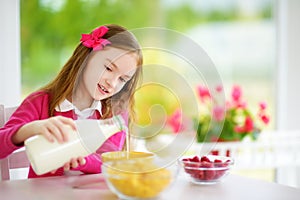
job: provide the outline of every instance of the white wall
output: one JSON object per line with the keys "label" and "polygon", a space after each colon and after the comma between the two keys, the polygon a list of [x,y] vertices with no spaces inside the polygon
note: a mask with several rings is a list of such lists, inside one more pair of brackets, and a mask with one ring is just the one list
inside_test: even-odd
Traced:
{"label": "white wall", "polygon": [[0,42],[1,46],[0,51],[0,104],[4,104],[10,106],[16,105],[20,103],[21,95],[21,90],[20,55],[20,18],[19,20],[20,13],[19,9],[20,7],[19,0],[0,0]]}
{"label": "white wall", "polygon": [[[277,90],[277,128],[282,131],[289,130],[300,130],[300,93],[299,89],[300,81],[300,21],[299,23],[300,15],[300,0],[277,0],[277,4],[278,40],[278,65]],[[288,185],[300,187],[300,169],[295,167],[296,168],[282,168],[278,170],[277,177],[277,182]]]}

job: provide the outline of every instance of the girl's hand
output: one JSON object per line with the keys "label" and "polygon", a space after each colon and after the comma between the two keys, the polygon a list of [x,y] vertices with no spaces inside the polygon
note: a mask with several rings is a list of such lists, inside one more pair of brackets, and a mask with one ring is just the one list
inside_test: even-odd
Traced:
{"label": "girl's hand", "polygon": [[34,128],[36,129],[36,133],[42,135],[51,142],[53,142],[56,140],[60,143],[62,143],[68,141],[68,134],[67,134],[70,130],[71,127],[73,130],[77,130],[74,122],[72,119],[60,116],[56,116],[43,120],[35,121],[33,127]]}
{"label": "girl's hand", "polygon": [[[83,165],[87,162],[86,161],[85,158],[81,157],[77,157],[79,158],[72,158],[70,161],[70,162],[65,163],[63,167],[64,169],[64,171],[70,171],[68,170],[76,168]],[[50,172],[53,174],[55,174],[57,170],[57,169]]]}
{"label": "girl's hand", "polygon": [[56,117],[51,117],[47,119],[42,120],[38,120],[30,122],[21,127],[12,137],[12,141],[15,145],[22,144],[25,140],[34,135],[42,135],[48,140],[53,143],[56,139],[59,143],[62,143],[66,141],[68,141],[68,133],[70,129],[76,130],[76,127],[74,122],[72,119],[61,116],[54,116]]}
{"label": "girl's hand", "polygon": [[66,171],[70,171],[68,170],[76,168],[85,164],[86,162],[85,158],[81,157],[77,157],[79,158],[73,158],[69,161],[71,162],[69,162],[64,165],[64,170]]}

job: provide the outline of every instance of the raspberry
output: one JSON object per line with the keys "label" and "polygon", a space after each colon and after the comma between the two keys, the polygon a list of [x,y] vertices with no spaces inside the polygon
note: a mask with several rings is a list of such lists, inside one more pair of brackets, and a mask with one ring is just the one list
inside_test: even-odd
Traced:
{"label": "raspberry", "polygon": [[193,158],[188,161],[195,162],[200,162],[200,160],[198,156],[194,156]]}
{"label": "raspberry", "polygon": [[210,152],[212,153],[210,154],[215,155],[219,155],[219,151],[218,150],[214,150]]}
{"label": "raspberry", "polygon": [[[227,172],[228,168],[227,168],[230,164],[231,163],[231,159],[226,160],[225,162],[222,160],[218,158],[211,160],[210,160],[208,156],[203,156],[201,157],[195,156],[191,158],[185,158],[182,160],[184,164],[184,170],[193,178],[199,180],[206,181],[210,181],[218,179],[224,175]],[[219,168],[220,169],[215,169],[215,168]]]}
{"label": "raspberry", "polygon": [[184,161],[184,169],[187,173],[191,174],[196,173],[198,169],[196,168],[199,168],[200,164],[200,162],[191,162],[189,158],[188,161]]}
{"label": "raspberry", "polygon": [[207,156],[202,156],[201,158],[201,162],[211,162]]}
{"label": "raspberry", "polygon": [[222,160],[218,159],[216,159],[215,158],[214,163],[222,163]]}
{"label": "raspberry", "polygon": [[200,167],[206,168],[210,168],[214,167],[214,164],[210,162],[204,161],[200,163]]}
{"label": "raspberry", "polygon": [[214,167],[223,167],[223,164],[222,160],[219,159],[215,159],[214,162]]}
{"label": "raspberry", "polygon": [[227,170],[218,170],[218,172],[217,170],[214,178],[217,179],[224,175]]}
{"label": "raspberry", "polygon": [[204,170],[205,176],[205,180],[210,180],[214,179],[215,175],[216,175],[216,171],[214,170]]}
{"label": "raspberry", "polygon": [[231,151],[230,150],[226,150],[226,156],[229,157],[230,157],[231,153]]}
{"label": "raspberry", "polygon": [[227,167],[231,161],[232,160],[227,160],[220,166],[223,167]]}
{"label": "raspberry", "polygon": [[196,179],[204,180],[205,179],[205,175],[203,170],[199,170],[195,173],[191,174],[192,177]]}

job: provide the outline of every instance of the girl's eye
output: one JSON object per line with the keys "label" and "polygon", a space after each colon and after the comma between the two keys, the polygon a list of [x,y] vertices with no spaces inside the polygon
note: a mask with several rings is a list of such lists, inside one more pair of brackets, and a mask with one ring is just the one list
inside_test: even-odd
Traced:
{"label": "girl's eye", "polygon": [[109,67],[105,65],[105,69],[109,71],[111,71],[113,70]]}
{"label": "girl's eye", "polygon": [[127,81],[127,80],[121,77],[120,76],[120,81],[126,83]]}

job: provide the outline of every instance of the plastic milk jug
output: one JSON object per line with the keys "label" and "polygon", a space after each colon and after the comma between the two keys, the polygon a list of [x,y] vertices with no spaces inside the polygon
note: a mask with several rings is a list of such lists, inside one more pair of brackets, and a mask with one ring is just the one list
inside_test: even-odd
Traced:
{"label": "plastic milk jug", "polygon": [[77,131],[74,130],[70,127],[68,130],[69,141],[63,143],[53,142],[49,142],[45,137],[41,135],[37,135],[29,138],[25,141],[25,147],[27,156],[35,173],[39,175],[58,169],[71,160],[71,158],[76,158],[80,156],[86,156],[96,151],[109,137],[118,132],[122,129],[123,123],[121,116],[117,116],[112,118],[103,120],[91,120],[93,119],[79,120],[75,121],[76,125]]}

